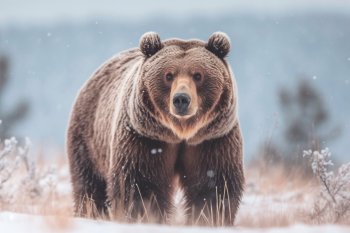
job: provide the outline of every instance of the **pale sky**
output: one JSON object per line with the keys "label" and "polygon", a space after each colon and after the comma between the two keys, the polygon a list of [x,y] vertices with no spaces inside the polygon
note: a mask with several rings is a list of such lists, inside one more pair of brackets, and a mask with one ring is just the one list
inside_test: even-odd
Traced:
{"label": "pale sky", "polygon": [[98,0],[94,1],[80,0],[62,0],[58,1],[38,0],[0,0],[0,25],[9,25],[19,23],[23,23],[42,24],[63,21],[79,21],[91,18],[110,18],[120,20],[137,20],[154,16],[155,15],[177,19],[199,15],[212,16],[219,14],[230,12],[271,13],[283,13],[287,11],[324,10],[330,10],[334,9],[350,13],[350,0],[243,0],[239,1],[229,0],[181,0],[175,1],[153,0]]}

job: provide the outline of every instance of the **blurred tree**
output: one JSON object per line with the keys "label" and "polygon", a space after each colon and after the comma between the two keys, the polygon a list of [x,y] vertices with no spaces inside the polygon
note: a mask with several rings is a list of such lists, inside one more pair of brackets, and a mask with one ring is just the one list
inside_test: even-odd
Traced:
{"label": "blurred tree", "polygon": [[5,112],[1,103],[3,96],[5,88],[9,78],[8,73],[9,67],[9,63],[8,59],[4,56],[0,56],[0,121],[1,119],[2,123],[0,126],[0,138],[2,139],[7,138],[14,135],[10,132],[14,125],[24,118],[27,114],[29,110],[29,105],[27,101],[25,100],[21,100],[18,104],[13,107],[12,111],[8,112]]}
{"label": "blurred tree", "polygon": [[321,145],[329,142],[337,137],[340,133],[340,128],[336,126],[331,126],[330,114],[323,100],[321,95],[306,79],[302,79],[299,83],[296,91],[290,90],[283,88],[280,90],[279,95],[280,106],[282,111],[284,124],[284,151],[287,156],[291,156],[297,159],[301,156],[293,156],[293,154],[301,155],[303,150],[307,150],[309,149],[316,150],[326,145]]}
{"label": "blurred tree", "polygon": [[341,131],[339,126],[334,126],[330,120],[330,113],[327,108],[320,93],[312,85],[306,78],[302,78],[299,82],[296,88],[281,88],[279,91],[279,101],[282,112],[282,133],[283,137],[278,141],[271,138],[267,139],[263,146],[263,152],[262,156],[263,162],[267,167],[272,164],[283,162],[287,168],[294,168],[297,166],[307,173],[310,171],[308,161],[302,158],[303,150],[317,150],[322,149],[327,146],[329,142],[335,139],[339,136]]}

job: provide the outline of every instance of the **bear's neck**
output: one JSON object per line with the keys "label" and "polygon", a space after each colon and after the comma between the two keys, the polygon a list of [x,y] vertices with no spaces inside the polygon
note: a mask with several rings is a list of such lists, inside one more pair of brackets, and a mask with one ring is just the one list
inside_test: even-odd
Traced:
{"label": "bear's neck", "polygon": [[143,85],[134,81],[132,85],[129,86],[130,90],[129,102],[127,108],[128,109],[127,113],[130,123],[131,127],[138,133],[143,136],[156,140],[163,141],[171,143],[180,143],[181,141],[172,131],[161,124],[157,118],[151,101],[149,95],[148,97],[147,91],[142,88]]}

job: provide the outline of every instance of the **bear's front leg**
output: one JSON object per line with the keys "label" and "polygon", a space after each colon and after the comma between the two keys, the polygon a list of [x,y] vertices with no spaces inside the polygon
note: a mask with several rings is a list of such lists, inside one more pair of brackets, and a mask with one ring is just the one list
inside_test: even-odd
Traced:
{"label": "bear's front leg", "polygon": [[188,206],[188,224],[195,224],[217,226],[222,226],[233,225],[236,213],[239,205],[243,190],[244,179],[242,162],[241,137],[238,128],[238,132],[234,130],[224,137],[207,141],[195,146],[187,145],[184,153],[181,159],[181,164],[180,168],[181,180],[184,187]]}
{"label": "bear's front leg", "polygon": [[143,220],[148,221],[165,222],[172,206],[171,201],[171,195],[172,191],[171,182],[173,175],[172,157],[169,153],[169,149],[166,144],[158,141],[148,139],[136,134],[130,134],[118,143],[116,147],[116,153],[112,159],[113,164],[110,170],[108,186],[107,190],[110,206],[110,212],[114,218],[123,218],[127,221]]}

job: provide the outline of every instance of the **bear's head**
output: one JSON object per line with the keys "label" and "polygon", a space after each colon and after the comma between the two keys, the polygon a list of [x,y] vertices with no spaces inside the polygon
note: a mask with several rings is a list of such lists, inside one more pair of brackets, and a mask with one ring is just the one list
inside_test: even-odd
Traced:
{"label": "bear's head", "polygon": [[212,34],[206,42],[198,40],[190,40],[186,41],[177,39],[173,39],[162,42],[158,34],[150,32],[143,35],[140,40],[140,49],[144,58],[140,70],[142,90],[142,100],[147,109],[164,127],[168,129],[181,140],[186,140],[195,144],[207,139],[220,136],[226,133],[233,127],[236,121],[236,93],[235,82],[229,66],[225,59],[230,49],[230,40],[226,34],[219,32]]}

